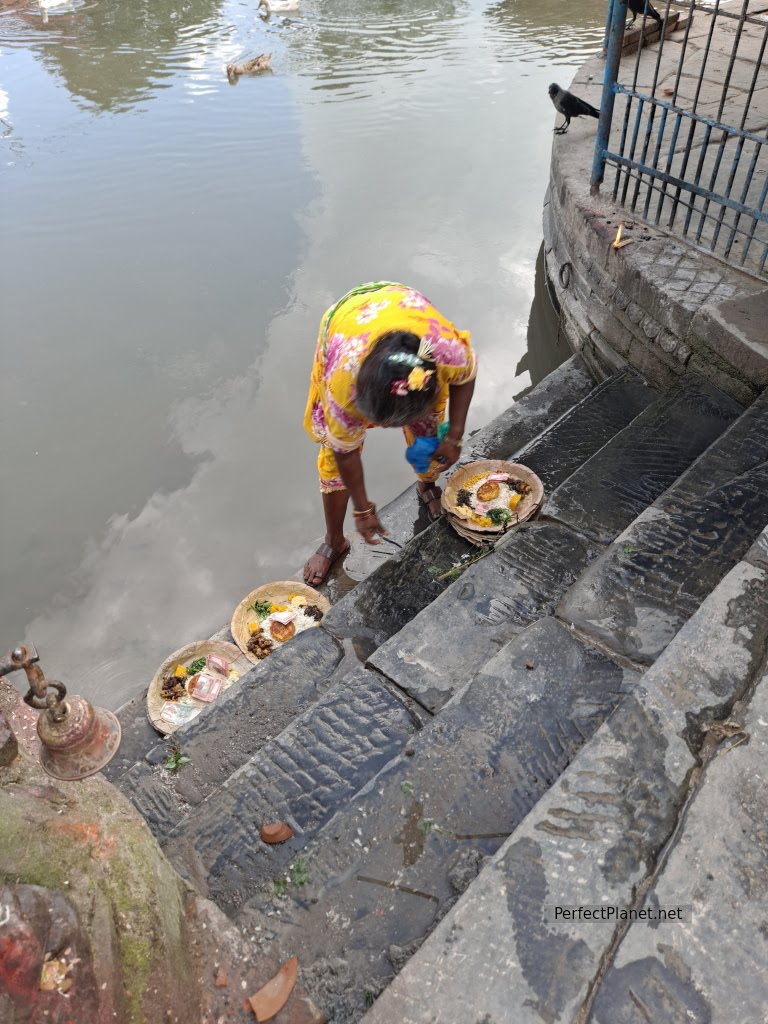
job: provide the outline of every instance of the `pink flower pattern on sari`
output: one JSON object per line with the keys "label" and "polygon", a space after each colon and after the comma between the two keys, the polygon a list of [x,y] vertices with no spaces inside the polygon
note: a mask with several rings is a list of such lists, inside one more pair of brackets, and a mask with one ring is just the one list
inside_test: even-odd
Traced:
{"label": "pink flower pattern on sari", "polygon": [[401,308],[422,309],[427,308],[430,304],[428,300],[416,290],[410,289],[404,294],[399,303]]}
{"label": "pink flower pattern on sari", "polygon": [[363,324],[368,323],[376,318],[379,312],[386,308],[391,304],[386,300],[378,302],[370,301],[361,306],[356,319],[358,323]]}

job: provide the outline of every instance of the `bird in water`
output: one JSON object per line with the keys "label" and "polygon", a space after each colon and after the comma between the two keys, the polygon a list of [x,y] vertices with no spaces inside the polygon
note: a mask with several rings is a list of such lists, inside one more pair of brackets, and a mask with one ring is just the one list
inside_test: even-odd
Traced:
{"label": "bird in water", "polygon": [[271,53],[257,56],[239,65],[231,63],[226,66],[226,71],[228,79],[233,82],[242,75],[249,74],[256,74],[271,70]]}
{"label": "bird in water", "polygon": [[299,9],[299,0],[260,0],[257,9],[265,8],[268,14],[295,11]]}
{"label": "bird in water", "polygon": [[634,24],[638,15],[643,15],[644,12],[647,12],[647,16],[660,24],[664,21],[648,0],[627,0],[628,9],[632,12],[633,16],[630,25]]}
{"label": "bird in water", "polygon": [[598,109],[556,84],[552,83],[549,87],[548,92],[551,100],[557,111],[564,116],[565,120],[561,126],[556,126],[554,130],[555,134],[565,134],[569,127],[571,118],[584,115],[598,118],[600,113]]}

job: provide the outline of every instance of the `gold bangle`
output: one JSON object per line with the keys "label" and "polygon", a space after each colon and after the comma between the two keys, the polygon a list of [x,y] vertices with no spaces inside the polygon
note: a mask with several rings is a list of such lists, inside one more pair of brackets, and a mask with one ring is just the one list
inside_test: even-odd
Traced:
{"label": "gold bangle", "polygon": [[364,518],[376,512],[376,508],[375,504],[371,504],[371,505],[368,509],[359,511],[353,509],[353,517]]}

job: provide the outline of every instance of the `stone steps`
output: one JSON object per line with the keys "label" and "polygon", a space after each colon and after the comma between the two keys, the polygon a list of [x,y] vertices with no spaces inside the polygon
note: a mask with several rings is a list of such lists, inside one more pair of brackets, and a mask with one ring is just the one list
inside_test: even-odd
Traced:
{"label": "stone steps", "polygon": [[[291,644],[257,667],[221,700],[205,710],[192,724],[175,734],[177,741],[195,745],[193,765],[200,746],[206,759],[219,757],[221,750],[236,750],[239,760],[220,770],[213,765],[214,775],[220,782],[258,748],[265,735],[276,735],[285,724],[284,708],[293,706],[293,714],[299,713],[311,698],[322,694],[326,670],[310,661],[306,672],[296,671],[293,656],[285,655],[289,666],[275,678],[284,651],[295,649]],[[566,414],[596,387],[579,357],[575,355],[468,440],[462,461],[502,457],[510,450],[523,447]],[[120,751],[104,772],[113,783],[148,756],[153,765],[165,757],[166,749],[146,717],[146,691],[125,704],[118,712],[123,732]],[[375,571],[391,554],[385,545],[374,549],[352,536],[352,550],[326,587],[332,600]],[[415,531],[430,525],[412,486],[385,507],[381,515],[391,537],[401,545],[411,540]],[[240,716],[240,691],[261,687],[258,711],[244,710],[250,731],[254,728],[253,714],[258,713],[260,729],[250,733],[254,745],[244,749],[239,738],[229,741],[230,710]],[[210,791],[201,778],[184,787],[198,802]],[[471,547],[451,532],[451,557],[459,557]],[[214,638],[233,641],[227,625]],[[184,774],[185,780],[196,771],[189,765]],[[217,738],[214,748],[208,747],[208,738]],[[225,702],[229,711],[220,715]]]}
{"label": "stone steps", "polygon": [[[768,1001],[763,935],[768,903],[764,881],[768,866],[765,794],[768,790],[768,678],[764,659],[768,635],[768,531],[728,574],[513,833],[365,1017],[365,1024],[435,1024],[439,1021],[514,1021],[519,1024],[590,1019],[595,1024],[667,1024],[671,1021],[760,1022]],[[555,919],[554,907],[642,906],[637,894],[648,892],[647,906],[692,906],[693,922],[633,923],[625,935],[614,920]],[[710,723],[727,719],[737,727],[718,730]]]}
{"label": "stone steps", "polygon": [[607,644],[618,654],[649,665],[729,569],[743,556],[768,519],[768,393],[764,393],[748,411],[698,460],[673,488],[659,498],[605,551],[564,596],[557,608],[557,614],[600,642]]}
{"label": "stone steps", "polygon": [[[192,810],[171,829],[164,822],[164,850],[180,871],[227,913],[233,913],[255,891],[279,877],[305,845],[348,800],[398,754],[416,732],[416,726],[404,704],[375,673],[360,668],[351,673],[244,764],[208,799]],[[287,843],[271,846],[261,841],[258,830],[263,823],[286,822],[295,834]]]}
{"label": "stone steps", "polygon": [[[707,383],[693,378],[648,405],[550,493],[541,520],[518,528],[489,555],[465,571],[459,583],[442,594],[371,656],[369,662],[430,711],[436,711],[500,646],[541,615],[549,614],[571,585],[581,596],[583,573],[613,538],[670,485],[732,420],[738,406]],[[445,624],[449,623],[454,643],[445,644]],[[534,451],[520,455],[537,469]],[[625,487],[628,466],[633,474],[631,487]],[[682,423],[689,423],[684,439],[680,439]]]}
{"label": "stone steps", "polygon": [[[398,958],[421,942],[478,870],[484,858],[492,854],[566,768],[573,757],[640,677],[586,645],[551,617],[531,625],[494,657],[370,784],[347,803],[303,851],[302,885],[289,884],[283,900],[267,889],[252,899],[238,919],[246,932],[263,937],[267,951],[299,956],[300,962],[326,978],[323,1008],[333,1021],[358,1020],[364,1010],[364,992],[377,992],[394,976]],[[338,991],[329,997],[327,979],[337,958],[345,962]],[[285,860],[276,847],[260,851],[279,871]]]}
{"label": "stone steps", "polygon": [[[354,638],[363,653],[369,653],[400,630],[450,586],[451,580],[440,577],[461,562],[477,556],[477,550],[457,535],[444,520],[433,524],[334,606],[325,621],[326,628],[336,636]],[[658,397],[658,393],[646,385],[638,375],[627,369],[598,386],[538,436],[521,446],[511,446],[499,456],[522,462],[535,470],[549,488],[555,488]],[[511,443],[511,434],[504,436]]]}

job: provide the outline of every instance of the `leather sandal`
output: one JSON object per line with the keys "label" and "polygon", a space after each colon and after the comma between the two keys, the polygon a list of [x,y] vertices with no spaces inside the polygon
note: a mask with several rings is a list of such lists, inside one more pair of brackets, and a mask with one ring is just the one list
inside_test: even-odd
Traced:
{"label": "leather sandal", "polygon": [[438,488],[433,486],[422,490],[417,487],[417,491],[420,500],[424,505],[427,510],[430,519],[433,523],[442,516],[442,510],[436,515],[432,513],[429,507],[434,501],[440,501],[443,492]]}
{"label": "leather sandal", "polygon": [[347,553],[351,547],[347,544],[340,550],[335,549],[326,542],[320,545],[315,554],[327,560],[329,564],[325,572],[326,573],[314,572],[309,580],[304,575],[304,581],[309,585],[315,587],[325,583],[335,563]]}

